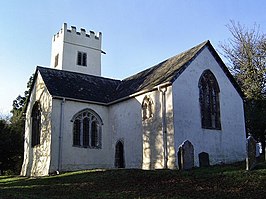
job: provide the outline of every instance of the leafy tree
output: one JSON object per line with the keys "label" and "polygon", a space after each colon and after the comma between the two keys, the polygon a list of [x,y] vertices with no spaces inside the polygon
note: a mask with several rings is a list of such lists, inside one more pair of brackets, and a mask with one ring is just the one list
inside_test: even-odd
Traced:
{"label": "leafy tree", "polygon": [[14,173],[18,173],[20,169],[21,164],[19,163],[22,161],[23,149],[23,140],[21,135],[12,125],[9,121],[5,119],[1,119],[0,122],[0,138],[1,136],[0,143],[0,154],[1,170],[6,171],[11,171]]}
{"label": "leafy tree", "polygon": [[247,28],[239,23],[234,23],[236,22],[232,21],[227,26],[232,36],[227,42],[220,44],[220,48],[222,49],[224,57],[228,59],[229,63],[229,69],[234,76],[236,80],[239,84],[246,97],[245,102],[245,109],[246,123],[247,133],[252,135],[260,141],[262,142],[263,152],[263,157],[265,157],[265,147],[266,125],[266,35],[260,32],[259,26],[255,24],[253,28]]}
{"label": "leafy tree", "polygon": [[29,95],[31,85],[33,81],[33,74],[29,80],[27,84],[27,89],[24,93],[24,96],[19,95],[13,102],[13,109],[11,110],[12,116],[10,119],[0,119],[0,160],[1,166],[4,171],[9,171],[13,173],[20,173],[21,166],[23,159],[23,144],[25,122],[24,115],[26,105]]}
{"label": "leafy tree", "polygon": [[13,102],[13,109],[11,111],[12,115],[11,119],[11,123],[13,123],[22,122],[23,118],[23,114],[25,111],[26,106],[29,95],[30,89],[33,81],[34,75],[34,73],[29,79],[27,83],[27,89],[24,93],[24,96],[18,95],[18,96]]}

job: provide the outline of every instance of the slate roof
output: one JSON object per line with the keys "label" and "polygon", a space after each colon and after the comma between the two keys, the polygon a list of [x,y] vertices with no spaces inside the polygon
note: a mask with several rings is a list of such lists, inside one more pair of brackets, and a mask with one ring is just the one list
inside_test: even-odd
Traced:
{"label": "slate roof", "polygon": [[210,41],[206,41],[184,52],[166,60],[156,65],[137,74],[127,78],[122,81],[118,88],[118,92],[122,93],[126,96],[142,90],[148,90],[154,88],[154,87],[164,83],[173,83],[174,81],[182,72],[196,56],[204,47]]}
{"label": "slate roof", "polygon": [[[118,80],[89,75],[73,72],[58,70],[49,68],[39,67],[35,70],[39,71],[47,87],[49,92],[52,96],[69,98],[79,100],[83,100],[98,103],[108,104],[120,99],[126,98],[135,93],[145,90],[151,90],[155,87],[162,84],[167,83],[171,84],[197,56],[206,46],[213,55],[241,96],[243,95],[239,87],[230,73],[208,40],[202,43],[184,52],[166,60],[152,67],[134,75],[123,80],[122,81]],[[36,77],[37,71],[35,75]]]}
{"label": "slate roof", "polygon": [[40,73],[42,77],[49,92],[52,96],[70,98],[75,99],[95,102],[102,103],[108,103],[114,96],[114,92],[119,84],[121,84],[119,80],[110,79],[106,78],[79,73],[67,71],[48,68],[38,66],[37,69]]}

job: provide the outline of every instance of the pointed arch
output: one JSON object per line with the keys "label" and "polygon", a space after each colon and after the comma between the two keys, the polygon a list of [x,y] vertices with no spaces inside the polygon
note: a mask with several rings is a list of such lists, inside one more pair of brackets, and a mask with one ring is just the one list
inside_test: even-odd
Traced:
{"label": "pointed arch", "polygon": [[118,168],[125,168],[125,164],[124,151],[124,145],[122,140],[118,140],[115,146],[115,167]]}
{"label": "pointed arch", "polygon": [[101,138],[102,140],[102,127],[103,123],[101,117],[94,111],[91,109],[87,108],[80,111],[73,116],[71,122],[73,122],[73,146],[77,146],[87,148],[96,148],[100,149],[102,145]]}
{"label": "pointed arch", "polygon": [[31,118],[31,123],[32,121],[31,130],[31,146],[33,147],[40,144],[41,125],[41,109],[40,104],[37,100],[32,107]]}
{"label": "pointed arch", "polygon": [[209,129],[221,129],[220,112],[220,89],[217,81],[213,73],[209,70],[204,70],[199,80],[198,86],[199,88],[199,100],[201,112],[201,120],[202,128]]}
{"label": "pointed arch", "polygon": [[147,96],[145,96],[142,103],[142,116],[143,120],[145,120],[153,117],[153,102],[151,98]]}

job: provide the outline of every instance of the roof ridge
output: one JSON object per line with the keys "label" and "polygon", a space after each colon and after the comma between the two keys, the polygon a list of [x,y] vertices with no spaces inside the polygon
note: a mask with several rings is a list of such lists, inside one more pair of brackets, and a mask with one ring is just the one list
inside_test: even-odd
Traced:
{"label": "roof ridge", "polygon": [[198,51],[207,44],[210,44],[210,41],[209,40],[205,40],[205,41],[199,44],[184,51],[183,51],[180,53],[164,60],[148,68],[143,70],[144,71],[140,71],[135,74],[130,76],[123,79],[122,82],[128,80],[132,79],[134,76],[138,76],[142,73],[147,72],[158,67],[164,63],[174,58],[183,55],[181,54],[185,54],[193,49],[198,48],[201,46],[202,46]]}
{"label": "roof ridge", "polygon": [[[104,103],[108,103],[131,96],[133,94],[145,90],[152,90],[157,86],[166,83],[172,83],[190,64],[205,47],[211,46],[210,41],[208,40],[167,59],[151,67],[137,73],[122,80],[118,80],[105,77],[98,76],[69,71],[61,70],[45,67],[38,66],[36,70],[39,70],[42,76],[42,72],[45,77],[43,77],[49,86],[48,90],[52,95],[59,96],[70,97],[74,99],[80,99]],[[49,73],[53,73],[57,78],[49,75]],[[73,79],[75,83],[72,82]]]}
{"label": "roof ridge", "polygon": [[116,79],[100,76],[93,75],[89,74],[85,74],[80,72],[69,71],[65,70],[60,70],[52,68],[50,68],[42,66],[37,66],[37,70],[39,68],[47,70],[47,69],[50,70],[58,71],[66,73],[73,73],[85,76],[89,76],[99,78],[106,79],[114,81],[118,81],[122,83],[123,81],[127,81],[128,80],[133,79],[133,77],[138,76],[143,73],[148,72],[156,68],[157,67],[161,66],[163,63],[168,61],[174,58],[183,55],[181,54],[185,54],[195,48],[202,46],[199,50],[204,46],[209,43],[210,45],[210,41],[209,40],[205,40],[205,41],[201,43],[178,54],[166,59],[163,61],[148,68],[138,72],[137,73],[123,79],[122,80]]}

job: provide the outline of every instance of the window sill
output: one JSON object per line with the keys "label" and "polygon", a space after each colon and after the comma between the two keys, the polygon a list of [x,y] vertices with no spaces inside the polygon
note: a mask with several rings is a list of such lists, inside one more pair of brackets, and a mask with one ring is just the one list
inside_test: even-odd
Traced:
{"label": "window sill", "polygon": [[103,149],[100,147],[94,147],[86,146],[72,145],[72,147],[80,148],[89,149]]}
{"label": "window sill", "polygon": [[202,127],[202,129],[213,130],[217,130],[221,131],[223,129],[219,128],[207,127]]}
{"label": "window sill", "polygon": [[32,148],[36,148],[40,146],[42,144],[37,144],[33,146],[30,147]]}

